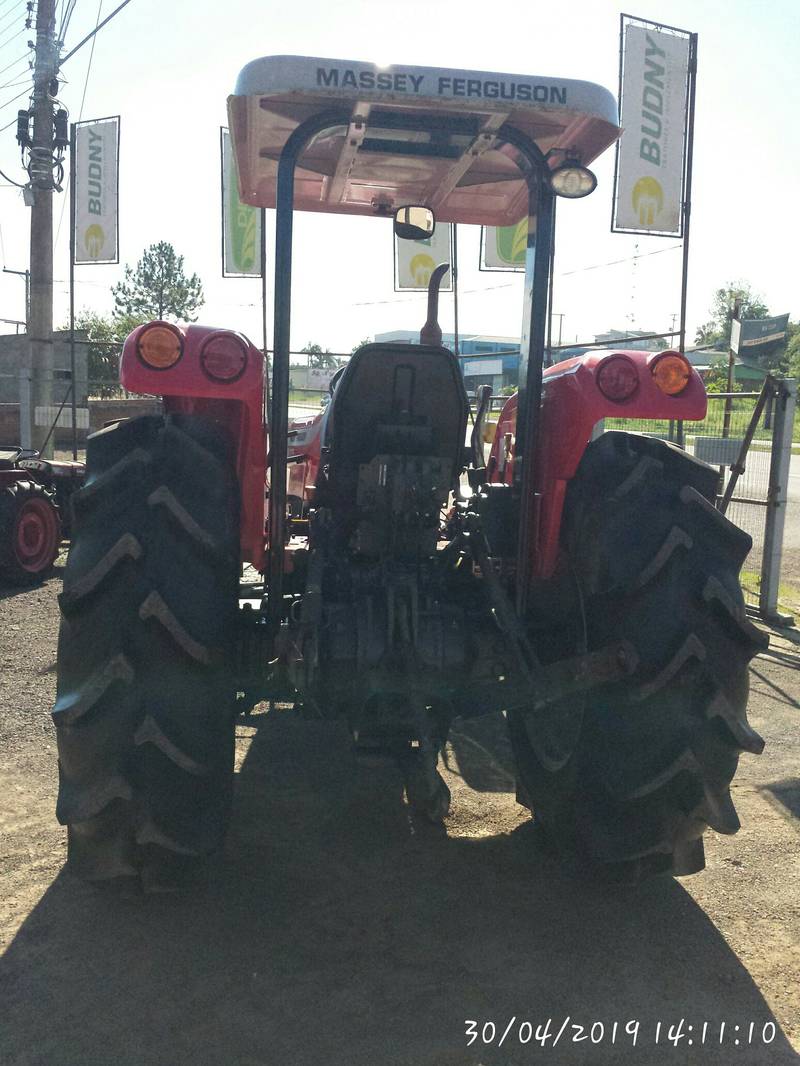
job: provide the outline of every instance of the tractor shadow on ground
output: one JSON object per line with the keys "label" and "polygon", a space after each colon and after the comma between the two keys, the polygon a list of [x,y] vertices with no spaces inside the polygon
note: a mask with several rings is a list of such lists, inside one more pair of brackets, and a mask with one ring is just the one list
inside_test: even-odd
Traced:
{"label": "tractor shadow on ground", "polygon": [[[800,708],[800,702],[796,696],[768,677],[756,659],[750,668],[751,676],[756,678],[763,686],[772,699],[795,708]],[[783,666],[794,668],[800,667],[800,659],[794,659],[790,656],[782,656],[774,653],[771,658]]]}
{"label": "tractor shadow on ground", "polygon": [[[19,595],[29,594],[38,587],[37,584],[29,585],[19,585],[5,584],[0,581],[0,602],[6,599],[9,599]],[[65,565],[63,561],[59,558],[47,575],[46,580],[58,579],[59,583],[63,580]]]}
{"label": "tractor shadow on ground", "polygon": [[[81,1064],[204,1064],[321,1066],[482,1066],[533,1062],[657,1066],[662,1062],[779,1064],[797,1061],[779,1026],[771,1046],[740,1050],[717,1044],[720,1021],[757,1031],[774,1019],[753,980],[715,927],[678,881],[655,881],[637,889],[604,888],[571,879],[534,848],[533,835],[505,790],[502,759],[489,752],[482,773],[488,790],[477,795],[451,774],[456,809],[445,830],[420,823],[408,811],[397,772],[355,769],[346,732],[339,724],[305,723],[276,711],[239,722],[240,763],[232,833],[226,855],[202,889],[183,898],[126,896],[58,876],[21,928],[0,966],[4,1018],[0,1032],[0,1058],[4,1063]],[[513,1017],[559,1028],[567,1015],[571,1020],[558,1048],[508,1042],[503,1048],[465,1045],[465,1018],[505,1025]],[[588,1025],[620,1023],[616,1044],[567,1043],[572,1023]],[[688,1024],[698,1033],[706,1021],[716,1043],[696,1051],[688,1049]],[[666,1030],[685,1018],[680,1051],[664,1043]],[[631,1019],[640,1021],[637,1047],[619,1035]],[[468,745],[474,779],[486,736]],[[662,1021],[661,1045],[653,1046],[658,1021]]]}
{"label": "tractor shadow on ground", "polygon": [[761,791],[780,805],[781,812],[789,819],[800,820],[800,777],[793,777],[767,784],[761,787]]}

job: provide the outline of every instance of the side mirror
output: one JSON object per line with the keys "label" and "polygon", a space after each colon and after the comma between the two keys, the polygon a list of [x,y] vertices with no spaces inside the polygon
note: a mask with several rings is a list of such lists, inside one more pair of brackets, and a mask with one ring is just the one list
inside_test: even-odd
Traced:
{"label": "side mirror", "polygon": [[398,208],[394,215],[394,233],[399,239],[414,240],[425,240],[431,237],[435,230],[435,218],[433,213],[429,208],[417,205]]}

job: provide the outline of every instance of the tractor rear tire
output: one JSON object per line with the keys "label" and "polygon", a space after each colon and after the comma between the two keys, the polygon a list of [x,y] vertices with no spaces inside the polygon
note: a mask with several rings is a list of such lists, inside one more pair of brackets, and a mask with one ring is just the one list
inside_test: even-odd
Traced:
{"label": "tractor rear tire", "polygon": [[0,578],[9,584],[21,586],[31,585],[43,579],[51,569],[58,553],[61,540],[61,525],[53,494],[42,485],[31,481],[19,481],[0,490]]}
{"label": "tractor rear tire", "polygon": [[238,605],[239,551],[237,478],[227,442],[214,424],[196,415],[146,416],[118,423],[88,438],[86,484],[73,495],[75,525],[60,599],[62,618],[59,642],[57,700],[53,712],[59,751],[58,820],[68,826],[68,867],[87,881],[139,876],[145,890],[172,889],[196,873],[204,858],[221,848],[229,815],[233,774],[235,686],[231,666]]}
{"label": "tractor rear tire", "polygon": [[[714,507],[717,471],[663,441],[611,431],[590,444],[568,491],[562,537],[568,582],[579,590],[575,615],[583,618],[581,641],[589,651],[623,640],[635,651],[636,670],[626,679],[590,693],[571,708],[579,723],[573,738],[554,758],[535,716],[509,712],[509,727],[518,767],[520,791],[548,840],[571,866],[603,872],[613,879],[632,883],[656,874],[688,875],[705,868],[702,836],[707,827],[724,834],[736,833],[740,824],[729,793],[741,751],[760,754],[765,743],[747,724],[748,661],[768,644],[768,638],[746,619],[738,574],[753,542]],[[576,653],[574,643],[557,657]]]}

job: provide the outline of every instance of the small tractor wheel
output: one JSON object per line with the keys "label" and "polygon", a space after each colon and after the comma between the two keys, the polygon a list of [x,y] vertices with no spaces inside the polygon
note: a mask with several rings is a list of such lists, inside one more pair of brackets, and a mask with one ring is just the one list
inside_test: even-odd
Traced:
{"label": "small tractor wheel", "polygon": [[57,699],[52,715],[57,729],[60,783],[56,816],[68,827],[68,865],[88,881],[139,875],[146,890],[175,888],[222,844],[230,807],[233,768],[235,687],[232,671],[232,645],[237,621],[239,565],[239,488],[228,444],[214,424],[196,415],[147,416],[116,424],[88,438],[86,484],[72,496],[75,524],[61,598]]}
{"label": "small tractor wheel", "polygon": [[13,585],[30,585],[42,579],[51,568],[58,553],[61,537],[61,529],[58,512],[52,493],[37,482],[19,481],[0,490],[0,578]]}
{"label": "small tractor wheel", "polygon": [[[520,792],[549,840],[569,863],[604,871],[614,879],[634,882],[654,874],[688,875],[705,866],[702,836],[707,827],[728,835],[740,828],[729,790],[742,751],[760,754],[765,743],[747,724],[748,662],[769,640],[746,619],[738,575],[752,540],[715,509],[716,471],[663,441],[612,431],[590,444],[568,491],[562,541],[568,563],[566,580],[578,591],[574,616],[580,619],[578,640],[552,652],[555,659],[575,652],[577,642],[592,650],[623,640],[634,648],[638,666],[628,678],[594,691],[570,708],[555,708],[547,724],[520,713],[509,714],[509,726],[518,766]],[[579,722],[571,738],[555,756],[543,736],[559,728],[557,715],[571,709],[560,721]]]}

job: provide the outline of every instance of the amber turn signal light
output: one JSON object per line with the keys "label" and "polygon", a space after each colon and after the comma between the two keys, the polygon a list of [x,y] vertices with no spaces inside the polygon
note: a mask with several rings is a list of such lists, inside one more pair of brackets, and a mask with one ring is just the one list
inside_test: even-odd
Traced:
{"label": "amber turn signal light", "polygon": [[691,377],[691,366],[685,358],[677,353],[670,352],[659,356],[652,364],[651,371],[656,384],[661,391],[667,395],[674,396],[680,394],[687,386]]}
{"label": "amber turn signal light", "polygon": [[152,369],[161,370],[168,369],[174,366],[183,355],[183,338],[178,328],[162,323],[147,326],[140,334],[137,343],[137,353],[144,364]]}

